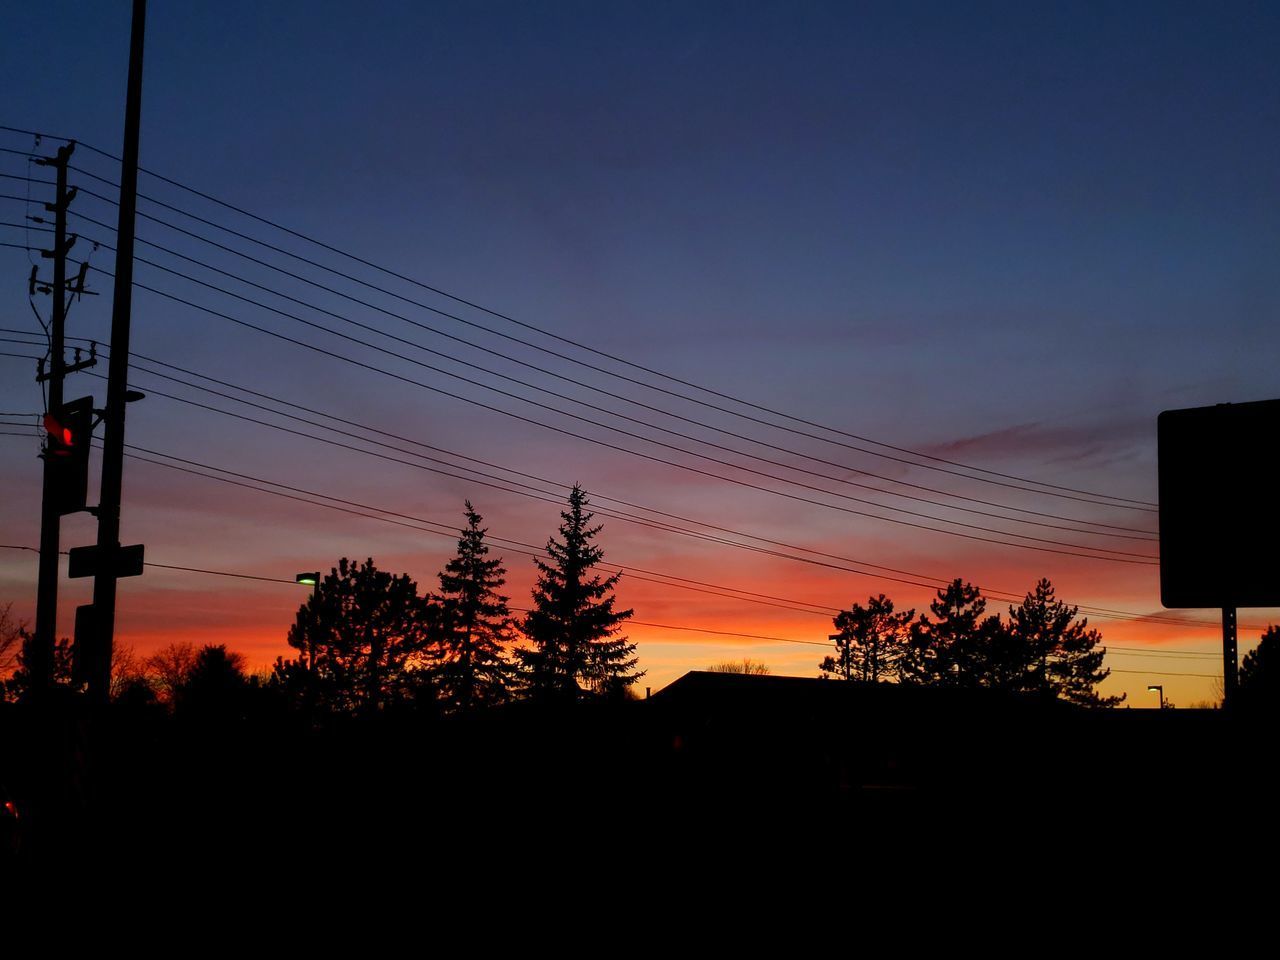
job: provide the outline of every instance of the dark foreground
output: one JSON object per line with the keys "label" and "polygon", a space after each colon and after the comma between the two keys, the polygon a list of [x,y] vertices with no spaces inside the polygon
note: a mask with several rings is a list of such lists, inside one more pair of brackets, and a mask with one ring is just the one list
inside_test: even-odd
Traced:
{"label": "dark foreground", "polygon": [[76,702],[44,710],[5,705],[0,714],[0,800],[12,805],[0,821],[0,862],[37,864],[181,854],[262,857],[285,850],[385,848],[407,837],[509,829],[516,814],[524,829],[561,824],[585,812],[628,811],[632,817],[677,815],[719,821],[790,811],[810,815],[833,809],[860,815],[847,820],[877,830],[1016,831],[1031,811],[1068,820],[1105,811],[1169,822],[1272,807],[1274,754],[1266,730],[1248,718],[1215,711],[1084,710],[971,693],[782,678],[693,673],[646,701],[549,706],[518,704],[472,717],[439,718],[422,711],[312,722],[293,712],[269,709],[172,715],[154,704],[90,711]]}

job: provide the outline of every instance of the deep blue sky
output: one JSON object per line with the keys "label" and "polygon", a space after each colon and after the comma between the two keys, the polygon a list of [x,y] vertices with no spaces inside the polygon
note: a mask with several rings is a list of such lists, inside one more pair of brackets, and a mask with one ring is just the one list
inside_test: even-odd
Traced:
{"label": "deep blue sky", "polygon": [[[149,17],[142,164],[400,270],[552,330],[700,382],[868,435],[1047,480],[1153,499],[1155,415],[1163,408],[1275,397],[1280,290],[1280,8],[1265,4],[1044,4],[154,3]],[[1043,573],[1075,587],[1074,599],[1156,609],[1150,577],[1101,589],[1096,571],[776,506],[701,484],[304,357],[139,294],[137,350],[317,402],[327,398],[352,417],[416,425],[435,442],[707,517],[858,547],[888,562],[972,576],[993,568],[1021,590]],[[4,125],[61,133],[118,152],[127,48],[128,3],[6,4],[0,74]],[[330,466],[333,457],[209,420],[198,425],[158,401],[138,414],[130,436],[281,476],[279,459]],[[176,492],[173,511],[140,532],[173,558],[199,542],[221,566],[268,563],[263,546],[216,511],[189,510]],[[415,561],[413,543],[310,530],[301,514],[273,563],[327,566],[336,552],[398,556],[426,582],[436,557]],[[555,511],[499,500],[476,504],[502,528],[536,542],[550,533]],[[7,326],[29,326],[23,252],[0,249],[0,301]],[[0,358],[0,409],[21,411],[37,403],[24,365]],[[395,500],[408,480],[356,473],[334,464],[334,487]],[[467,486],[422,480],[414,505],[452,519]],[[618,549],[674,569],[687,556],[650,540],[621,541]],[[32,540],[26,496],[4,511],[5,539]],[[10,440],[1,463],[14,489],[29,482],[30,458]],[[6,558],[4,590],[25,600],[29,561]],[[71,321],[106,337],[106,296]],[[857,580],[838,589],[855,597],[875,587]],[[82,152],[85,166],[110,175],[110,165]],[[27,148],[31,140],[5,134],[2,145]],[[22,161],[9,155],[0,170],[22,173]],[[771,575],[743,567],[741,583]]]}

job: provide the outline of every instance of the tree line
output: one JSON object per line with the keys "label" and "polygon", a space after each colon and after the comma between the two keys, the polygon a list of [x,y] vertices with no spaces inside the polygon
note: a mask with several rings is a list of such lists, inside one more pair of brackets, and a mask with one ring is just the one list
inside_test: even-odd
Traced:
{"label": "tree line", "polygon": [[[547,560],[535,559],[538,573],[529,608],[517,617],[502,591],[507,575],[501,558],[491,558],[482,519],[468,500],[456,553],[438,574],[439,588],[421,594],[413,579],[345,558],[322,579],[298,611],[287,638],[296,655],[278,658],[268,675],[248,676],[243,656],[223,647],[175,643],[140,662],[128,649],[115,651],[111,699],[162,702],[185,709],[269,693],[308,713],[363,714],[406,705],[459,714],[520,699],[551,701],[625,697],[644,672],[637,669],[636,646],[620,633],[633,611],[616,609],[614,590],[622,574],[603,575],[595,570],[603,557],[585,492],[575,484],[557,532],[546,544]],[[899,611],[884,593],[853,604],[834,618],[833,652],[820,661],[821,676],[849,680],[998,690],[1092,706],[1114,706],[1125,696],[1100,696],[1095,687],[1109,676],[1101,634],[1058,597],[1044,578],[1004,617],[986,614],[987,602],[977,587],[958,578],[938,590],[927,612]],[[24,649],[33,639],[11,616],[10,604],[0,612],[0,696],[20,700],[28,685]],[[1245,656],[1241,671],[1241,699],[1255,706],[1273,701],[1280,630],[1269,626],[1257,650]],[[64,638],[55,646],[55,679],[68,688],[74,672],[72,643]],[[765,664],[749,660],[712,666],[719,672],[769,673]]]}
{"label": "tree line", "polygon": [[[557,533],[546,542],[547,560],[534,559],[538,572],[529,610],[515,617],[502,590],[507,576],[501,559],[490,558],[481,516],[465,501],[466,522],[453,557],[438,575],[438,589],[421,593],[412,578],[378,569],[371,558],[362,563],[344,558],[321,581],[298,611],[287,638],[296,655],[278,658],[267,676],[248,676],[243,656],[220,646],[171,645],[139,663],[128,650],[117,650],[113,663],[112,700],[159,700],[181,710],[222,699],[230,703],[261,691],[309,713],[364,714],[399,707],[423,707],[443,713],[461,713],[518,699],[550,701],[625,697],[645,672],[637,669],[636,647],[620,631],[634,611],[617,608],[614,590],[622,574],[603,575],[596,570],[603,557],[586,492],[574,485]],[[9,676],[0,690],[7,699],[21,699],[29,684],[25,653],[32,639],[19,624],[11,630]],[[55,678],[64,689],[72,684],[73,644],[62,638],[55,648]]]}
{"label": "tree line", "polygon": [[1007,619],[986,614],[986,600],[977,587],[958,578],[939,590],[927,613],[917,617],[914,610],[896,611],[892,600],[883,595],[870,597],[866,605],[856,603],[833,618],[835,654],[824,657],[819,666],[823,676],[872,681],[892,680],[908,684],[995,689],[1023,695],[1037,695],[1089,706],[1113,706],[1123,701],[1125,695],[1101,696],[1095,689],[1111,672],[1102,666],[1105,653],[1100,632],[1088,627],[1088,619],[1077,619],[1078,608],[1058,600],[1050,580],[1041,579],[1018,606],[1009,606]]}
{"label": "tree line", "polygon": [[299,612],[287,638],[297,655],[277,658],[270,681],[301,707],[324,712],[363,713],[428,701],[445,713],[462,713],[519,699],[551,701],[623,697],[641,676],[635,645],[619,633],[634,611],[616,609],[614,591],[621,574],[605,576],[595,571],[603,556],[584,490],[574,485],[557,533],[546,542],[547,560],[535,559],[538,572],[530,607],[521,618],[515,617],[502,591],[507,575],[501,559],[490,558],[481,517],[467,500],[466,521],[455,555],[438,575],[439,588],[422,595],[408,575],[394,576],[375,567],[371,558],[362,564],[343,559],[320,583]]}

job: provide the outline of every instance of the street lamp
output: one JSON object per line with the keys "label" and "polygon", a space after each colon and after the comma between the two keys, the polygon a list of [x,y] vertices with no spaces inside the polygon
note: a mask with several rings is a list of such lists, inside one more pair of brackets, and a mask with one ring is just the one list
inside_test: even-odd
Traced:
{"label": "street lamp", "polygon": [[[312,586],[312,598],[314,598],[318,589],[318,585],[321,575],[319,571],[307,572],[297,573],[295,577],[295,582],[301,584],[306,584]],[[314,648],[308,643],[308,649],[307,668],[308,672],[312,671],[314,667]]]}
{"label": "street lamp", "polygon": [[1165,709],[1164,703],[1163,686],[1161,685],[1149,685],[1147,689],[1150,692],[1158,692],[1160,701],[1160,708],[1161,710]]}

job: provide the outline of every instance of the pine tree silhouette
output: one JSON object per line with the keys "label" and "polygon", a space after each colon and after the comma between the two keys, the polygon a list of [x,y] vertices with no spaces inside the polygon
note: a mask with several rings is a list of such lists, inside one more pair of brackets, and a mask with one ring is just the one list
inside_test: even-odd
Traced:
{"label": "pine tree silhouette", "polygon": [[978,588],[957,577],[945,587],[938,589],[935,599],[930,602],[930,615],[923,615],[911,625],[910,642],[902,663],[902,679],[907,682],[951,686],[975,686],[979,683],[978,662],[980,656],[979,641],[986,603]]}
{"label": "pine tree silhouette", "polygon": [[592,542],[602,527],[589,525],[593,514],[586,512],[587,496],[578,484],[569,495],[569,511],[561,513],[560,540],[550,538],[546,547],[551,563],[535,560],[540,574],[533,590],[533,608],[526,616],[521,628],[533,647],[519,652],[532,696],[544,699],[576,699],[585,692],[597,695],[621,695],[644,674],[636,671],[635,645],[618,635],[621,623],[633,615],[633,610],[615,611],[613,590],[622,574],[603,577],[590,571],[604,557],[600,546]]}
{"label": "pine tree silhouette", "polygon": [[915,615],[914,610],[895,613],[893,601],[882,594],[870,598],[867,607],[855,603],[832,620],[839,633],[833,636],[837,655],[824,657],[819,666],[824,676],[873,682],[899,678],[901,665],[907,650],[909,627]]}
{"label": "pine tree silhouette", "polygon": [[514,626],[511,620],[507,597],[497,593],[505,583],[505,570],[500,559],[487,559],[489,548],[484,539],[486,532],[470,501],[465,501],[468,527],[461,532],[456,555],[439,575],[438,619],[432,631],[434,669],[441,699],[447,709],[464,712],[481,705],[492,705],[507,699],[513,682],[513,666],[508,658]]}
{"label": "pine tree silhouette", "polygon": [[1008,636],[1023,661],[1022,686],[1026,692],[1058,697],[1072,703],[1091,706],[1112,706],[1121,702],[1125,695],[1102,697],[1094,688],[1109,676],[1110,670],[1102,666],[1106,648],[1099,646],[1102,636],[1096,629],[1089,629],[1087,619],[1076,621],[1078,609],[1057,599],[1052,585],[1048,579],[1041,579],[1018,607],[1009,607]]}

